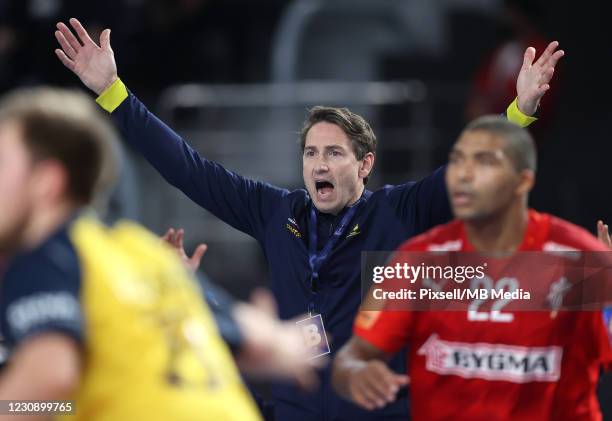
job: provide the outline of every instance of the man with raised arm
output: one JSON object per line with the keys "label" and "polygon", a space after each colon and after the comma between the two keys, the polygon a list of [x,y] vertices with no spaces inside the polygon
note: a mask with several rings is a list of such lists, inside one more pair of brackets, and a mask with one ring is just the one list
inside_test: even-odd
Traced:
{"label": "man with raised arm", "polygon": [[[235,228],[255,238],[263,248],[269,267],[271,287],[278,303],[280,316],[287,319],[308,311],[311,317],[302,324],[310,345],[319,349],[321,354],[339,349],[351,336],[352,321],[360,304],[360,255],[363,250],[393,250],[404,240],[446,221],[451,217],[444,181],[445,166],[420,181],[384,187],[374,192],[364,189],[374,165],[377,140],[368,123],[361,117],[343,108],[316,107],[310,110],[301,134],[303,177],[306,188],[292,191],[242,177],[201,156],[178,135],[151,113],[124,85],[118,77],[108,29],[102,31],[99,46],[89,36],[77,19],[70,19],[71,29],[63,23],[58,23],[55,35],[61,47],[55,51],[58,58],[98,95],[97,102],[113,116],[125,139],[155,167],[167,181],[181,190],[195,202]],[[321,371],[321,387],[317,393],[305,394],[290,386],[274,387],[276,420],[406,419],[407,403],[403,399],[377,413],[369,414],[335,396],[330,383],[330,370]],[[517,98],[508,109],[506,117],[524,126],[531,123],[540,100],[547,90],[557,62],[563,55],[563,51],[557,51],[558,43],[552,42],[536,62],[534,48],[526,49],[524,64],[517,81]],[[394,369],[403,370],[403,358],[398,358]]]}

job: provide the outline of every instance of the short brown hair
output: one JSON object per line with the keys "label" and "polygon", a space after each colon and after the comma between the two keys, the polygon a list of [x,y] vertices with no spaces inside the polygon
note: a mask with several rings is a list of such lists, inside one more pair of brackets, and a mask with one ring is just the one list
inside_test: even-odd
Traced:
{"label": "short brown hair", "polygon": [[79,205],[91,204],[99,192],[106,192],[114,183],[118,169],[117,160],[116,133],[108,120],[96,107],[88,96],[81,92],[44,87],[18,89],[9,93],[0,99],[0,122],[14,121],[19,125],[24,143],[34,161],[51,158],[60,162],[68,174],[67,197]]}
{"label": "short brown hair", "polygon": [[[361,116],[352,112],[346,108],[339,108],[320,106],[315,106],[309,110],[300,134],[300,142],[302,153],[305,149],[306,137],[309,130],[316,124],[320,122],[326,122],[337,125],[347,136],[350,140],[357,160],[362,160],[368,152],[375,154],[377,143],[377,139],[368,122]],[[367,183],[368,177],[364,178],[364,184]]]}
{"label": "short brown hair", "polygon": [[526,169],[536,172],[537,166],[537,154],[534,140],[528,130],[519,126],[503,117],[496,115],[485,115],[472,121],[465,127],[464,132],[469,131],[484,131],[504,139],[505,143],[504,150],[518,172]]}

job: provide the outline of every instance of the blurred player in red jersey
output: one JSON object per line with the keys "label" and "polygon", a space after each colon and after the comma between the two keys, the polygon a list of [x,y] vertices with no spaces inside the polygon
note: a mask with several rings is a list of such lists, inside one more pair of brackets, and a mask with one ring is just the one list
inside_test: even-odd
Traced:
{"label": "blurred player in red jersey", "polygon": [[[399,388],[410,382],[414,419],[495,420],[601,420],[596,390],[600,368],[612,361],[612,352],[603,317],[610,317],[610,311],[573,312],[519,311],[496,317],[490,312],[480,312],[480,317],[474,317],[474,312],[421,312],[383,311],[361,311],[355,323],[354,336],[338,354],[334,363],[334,385],[341,395],[368,409],[384,406],[394,399]],[[488,116],[477,119],[466,127],[451,151],[446,181],[456,221],[435,228],[403,244],[399,250],[425,252],[433,250],[468,251],[507,256],[519,251],[568,250],[603,251],[608,249],[588,232],[564,220],[528,209],[527,198],[535,180],[536,156],[533,140],[527,131],[500,118]],[[383,361],[409,343],[408,376],[392,372]],[[539,370],[531,370],[536,361]]]}

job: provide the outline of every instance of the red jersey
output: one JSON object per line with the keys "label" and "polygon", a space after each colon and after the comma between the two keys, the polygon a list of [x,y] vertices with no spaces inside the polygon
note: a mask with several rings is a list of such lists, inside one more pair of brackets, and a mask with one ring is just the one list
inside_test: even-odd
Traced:
{"label": "red jersey", "polygon": [[[499,317],[474,317],[467,311],[431,311],[427,312],[405,311],[381,311],[358,317],[353,331],[356,335],[380,349],[392,355],[408,344],[408,374],[411,379],[411,401],[413,417],[418,420],[561,420],[601,420],[596,390],[600,367],[612,360],[610,341],[601,311],[579,312],[561,311],[553,317],[550,312],[519,311]],[[520,251],[562,250],[607,251],[605,247],[585,230],[555,217],[530,210],[528,224]],[[473,251],[460,220],[433,229],[403,244],[397,251]]]}

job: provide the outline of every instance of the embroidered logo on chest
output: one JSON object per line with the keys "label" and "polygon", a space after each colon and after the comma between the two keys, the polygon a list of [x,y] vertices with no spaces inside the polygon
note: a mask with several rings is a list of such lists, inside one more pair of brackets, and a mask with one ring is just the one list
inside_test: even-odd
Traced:
{"label": "embroidered logo on chest", "polygon": [[355,236],[360,234],[361,232],[359,226],[359,224],[356,224],[351,231],[346,237],[346,239],[348,239]]}
{"label": "embroidered logo on chest", "polygon": [[293,218],[288,218],[288,222],[286,223],[286,227],[288,231],[292,233],[296,238],[300,238],[303,236],[302,235],[299,230],[299,227],[296,222]]}

